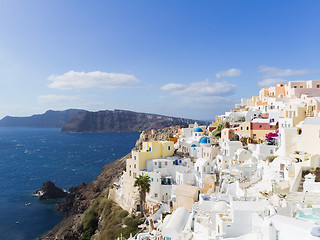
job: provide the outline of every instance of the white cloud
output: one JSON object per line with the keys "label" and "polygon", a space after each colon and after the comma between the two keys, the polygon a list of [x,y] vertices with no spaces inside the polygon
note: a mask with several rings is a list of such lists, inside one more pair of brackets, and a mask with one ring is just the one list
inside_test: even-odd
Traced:
{"label": "white cloud", "polygon": [[185,85],[172,83],[167,84],[160,88],[163,90],[168,91],[173,95],[184,95],[189,97],[192,96],[198,96],[196,97],[205,96],[212,96],[229,95],[233,94],[237,86],[228,82],[224,81],[220,82],[210,82],[207,78],[206,80],[198,82],[193,82],[189,84]]}
{"label": "white cloud", "polygon": [[230,68],[232,69],[229,69],[225,71],[221,71],[217,73],[216,74],[216,78],[227,77],[233,77],[238,76],[242,74],[242,71],[240,69],[234,68]]}
{"label": "white cloud", "polygon": [[162,90],[169,91],[173,90],[177,90],[185,88],[185,85],[182,84],[170,83],[168,84],[167,84],[161,87],[160,89]]}
{"label": "white cloud", "polygon": [[263,80],[258,82],[258,85],[262,87],[267,87],[274,86],[278,84],[287,83],[288,81],[284,79],[278,78],[269,78],[267,79],[263,79]]}
{"label": "white cloud", "polygon": [[259,66],[258,68],[258,72],[262,73],[265,78],[283,77],[292,76],[306,75],[310,73],[311,73],[311,71],[306,69],[301,69],[297,70],[293,69],[282,69],[273,67],[263,66]]}
{"label": "white cloud", "polygon": [[51,88],[59,89],[63,90],[74,89],[97,88],[111,89],[118,88],[128,87],[130,85],[138,83],[139,81],[134,75],[130,75],[121,73],[107,73],[98,71],[92,72],[80,72],[70,71],[61,75],[52,75],[48,77],[48,80],[53,82],[49,84],[50,89]]}
{"label": "white cloud", "polygon": [[38,96],[38,102],[41,104],[55,103],[64,102],[69,102],[81,99],[77,96],[73,96],[59,95],[45,95],[43,96]]}
{"label": "white cloud", "polygon": [[176,114],[182,112],[189,116],[196,113],[205,115],[210,116],[209,112],[217,111],[222,109],[225,111],[229,109],[234,105],[236,101],[229,96],[233,94],[237,87],[236,85],[225,81],[219,82],[212,82],[207,79],[199,82],[194,82],[184,85],[172,83],[164,85],[161,89],[169,93],[170,96],[167,101],[162,103],[165,109],[171,109],[172,112]]}

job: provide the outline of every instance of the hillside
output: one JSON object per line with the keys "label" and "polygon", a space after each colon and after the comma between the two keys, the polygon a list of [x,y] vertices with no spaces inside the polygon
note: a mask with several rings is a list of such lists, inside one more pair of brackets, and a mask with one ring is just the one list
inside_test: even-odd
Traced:
{"label": "hillside", "polygon": [[28,117],[15,117],[7,116],[0,120],[0,126],[3,127],[27,127],[50,128],[62,128],[65,124],[70,118],[73,115],[80,112],[82,112],[85,110],[73,109],[70,109],[62,111],[57,111],[49,110],[42,114],[33,115]]}
{"label": "hillside", "polygon": [[[99,221],[96,225],[97,230],[96,235],[97,239],[117,239],[111,236],[106,237],[106,234],[111,235],[115,235],[119,233],[119,228],[116,228],[107,223],[103,215],[105,208],[106,207],[101,205],[110,201],[107,196],[108,190],[114,181],[118,181],[126,167],[126,160],[131,157],[131,152],[125,156],[110,163],[104,166],[98,177],[90,184],[85,184],[83,183],[78,186],[70,188],[70,194],[65,199],[65,200],[57,204],[56,208],[65,216],[64,220],[43,236],[37,239],[39,240],[44,239],[54,240],[59,239],[71,240],[84,239],[85,231],[85,220],[92,211],[96,214],[95,218]],[[175,126],[170,127],[158,130],[149,135],[145,132],[142,133],[136,143],[136,147],[143,141],[147,139],[156,141],[161,140],[168,140],[168,136],[178,132],[178,127]],[[110,215],[123,211],[117,204],[112,204],[116,210],[112,210]],[[124,231],[131,230],[126,228],[121,228]],[[123,217],[123,221],[126,221],[128,217]],[[132,225],[128,224],[129,228]],[[116,223],[122,223],[120,221]]]}
{"label": "hillside", "polygon": [[[63,132],[137,132],[145,130],[156,129],[172,126],[178,125],[182,126],[186,126],[191,123],[194,123],[196,120],[159,115],[155,114],[143,113],[136,112],[123,110],[116,110],[112,111],[106,110],[105,111],[91,112],[87,111],[78,113],[72,116],[62,129]],[[208,122],[202,121],[197,121],[200,124],[208,124]]]}

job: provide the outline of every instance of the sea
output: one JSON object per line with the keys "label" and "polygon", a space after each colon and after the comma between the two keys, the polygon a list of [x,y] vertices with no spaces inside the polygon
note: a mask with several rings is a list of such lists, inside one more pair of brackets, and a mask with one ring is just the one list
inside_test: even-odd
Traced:
{"label": "sea", "polygon": [[57,186],[66,190],[83,182],[87,184],[92,182],[99,174],[105,164],[112,162],[130,152],[139,136],[139,133],[64,133],[57,129],[21,128],[0,128],[0,240],[29,240],[41,236],[52,228],[64,218],[54,207],[58,200],[40,200],[32,195],[33,192],[41,187],[42,183],[48,180],[54,182]]}

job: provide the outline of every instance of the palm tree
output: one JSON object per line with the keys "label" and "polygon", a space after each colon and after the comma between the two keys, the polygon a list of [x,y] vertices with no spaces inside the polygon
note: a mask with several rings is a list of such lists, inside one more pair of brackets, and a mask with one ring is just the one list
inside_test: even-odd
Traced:
{"label": "palm tree", "polygon": [[149,193],[150,191],[151,184],[150,183],[150,177],[147,175],[139,175],[139,176],[135,178],[134,187],[138,187],[139,188],[140,200],[140,209],[143,217],[144,213],[144,207],[146,200],[146,193]]}

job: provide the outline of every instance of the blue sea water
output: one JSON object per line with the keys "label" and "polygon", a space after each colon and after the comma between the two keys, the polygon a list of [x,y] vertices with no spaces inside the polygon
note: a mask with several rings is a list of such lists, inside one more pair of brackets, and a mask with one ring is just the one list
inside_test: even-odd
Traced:
{"label": "blue sea water", "polygon": [[[63,218],[59,212],[54,209],[55,201],[41,201],[34,197],[32,197],[32,193],[36,190],[47,180],[51,180],[58,186],[67,190],[71,187],[80,184],[81,182],[90,183],[97,177],[104,165],[113,161],[121,157],[130,152],[139,136],[139,133],[101,133],[81,134],[63,133],[58,129],[14,128],[0,128],[0,240],[26,240],[33,239],[43,234],[49,230]],[[31,203],[31,206],[25,206],[26,203]]]}

